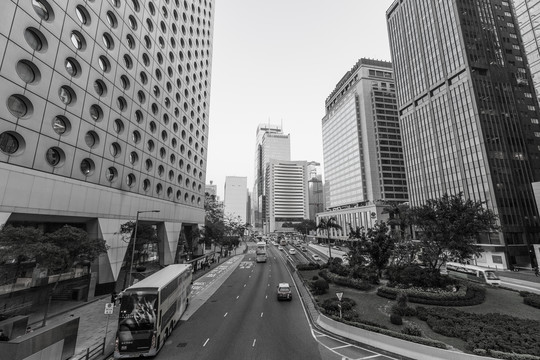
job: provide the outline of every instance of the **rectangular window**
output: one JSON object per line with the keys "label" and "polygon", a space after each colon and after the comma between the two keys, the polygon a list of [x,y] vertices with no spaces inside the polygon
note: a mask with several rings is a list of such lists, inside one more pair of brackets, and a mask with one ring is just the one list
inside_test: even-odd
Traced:
{"label": "rectangular window", "polygon": [[531,118],[531,123],[535,124],[539,124],[539,120],[535,118]]}
{"label": "rectangular window", "polygon": [[540,137],[540,132],[534,132],[535,137]]}

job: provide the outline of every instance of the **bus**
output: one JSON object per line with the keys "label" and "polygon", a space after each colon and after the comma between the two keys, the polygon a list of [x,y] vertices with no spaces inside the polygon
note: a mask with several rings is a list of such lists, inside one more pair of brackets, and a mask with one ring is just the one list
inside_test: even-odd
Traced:
{"label": "bus", "polygon": [[447,262],[446,267],[448,275],[455,277],[464,278],[469,280],[488,284],[494,286],[500,286],[500,280],[496,274],[494,270],[477,266],[452,262]]}
{"label": "bus", "polygon": [[256,261],[257,263],[262,262],[266,262],[267,260],[267,250],[266,248],[267,246],[265,242],[262,241],[257,243],[256,254]]}
{"label": "bus", "polygon": [[192,265],[186,264],[172,264],[133,285],[122,292],[120,300],[120,309],[114,355],[114,359],[140,357],[151,357],[156,355],[164,344],[166,339],[172,332],[188,305],[192,279]]}

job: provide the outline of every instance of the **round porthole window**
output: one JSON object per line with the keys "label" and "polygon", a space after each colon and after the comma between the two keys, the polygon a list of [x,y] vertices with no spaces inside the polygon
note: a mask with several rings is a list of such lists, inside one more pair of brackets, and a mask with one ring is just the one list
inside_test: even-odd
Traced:
{"label": "round porthole window", "polygon": [[83,174],[83,175],[88,176],[92,175],[95,169],[95,165],[93,161],[91,159],[85,158],[87,159],[83,159],[80,165],[80,169]]}
{"label": "round porthole window", "polygon": [[113,167],[109,167],[106,171],[106,172],[105,176],[107,181],[112,182],[117,178],[118,174],[117,169]]}
{"label": "round porthole window", "polygon": [[15,155],[22,152],[25,146],[24,139],[20,135],[15,132],[7,131],[0,134],[0,151],[6,154],[11,155]]}
{"label": "round porthole window", "polygon": [[32,84],[38,83],[41,78],[41,74],[37,66],[30,61],[26,60],[19,60],[16,66],[16,71],[19,76],[25,83]]}
{"label": "round porthole window", "polygon": [[64,116],[59,115],[54,118],[52,122],[52,127],[55,132],[59,135],[64,135],[68,133],[71,128],[71,126],[69,120]]}
{"label": "round porthole window", "polygon": [[38,29],[31,27],[25,29],[24,33],[24,37],[28,45],[34,50],[39,52],[43,52],[47,50],[47,41],[45,37]]}
{"label": "round porthole window", "polygon": [[53,167],[57,167],[62,165],[65,159],[65,155],[63,151],[60,148],[56,147],[52,147],[47,150],[47,151],[45,155],[47,163]]}
{"label": "round porthole window", "polygon": [[8,98],[7,105],[9,112],[14,116],[20,118],[28,118],[33,112],[33,106],[29,99],[22,95],[16,94],[17,95],[12,95]]}

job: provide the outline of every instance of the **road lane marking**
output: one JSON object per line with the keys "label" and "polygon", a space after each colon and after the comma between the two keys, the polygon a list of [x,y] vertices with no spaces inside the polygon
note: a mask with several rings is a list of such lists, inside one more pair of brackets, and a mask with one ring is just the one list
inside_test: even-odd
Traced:
{"label": "road lane marking", "polygon": [[207,338],[207,339],[203,345],[203,347],[205,347],[209,340],[209,338]]}
{"label": "road lane marking", "polygon": [[256,342],[256,339],[254,339],[253,342],[252,347],[254,347]]}
{"label": "road lane marking", "polygon": [[263,313],[262,311],[260,317],[262,318],[263,317]]}
{"label": "road lane marking", "polygon": [[238,299],[240,297],[238,296],[235,298]]}
{"label": "road lane marking", "polygon": [[247,284],[244,284],[244,286],[245,288]]}
{"label": "road lane marking", "polygon": [[266,295],[265,298],[266,300],[268,297],[268,295]]}
{"label": "road lane marking", "polygon": [[251,275],[249,275],[249,278],[251,278]]}
{"label": "road lane marking", "polygon": [[224,317],[226,317],[228,313],[227,311],[224,315]]}

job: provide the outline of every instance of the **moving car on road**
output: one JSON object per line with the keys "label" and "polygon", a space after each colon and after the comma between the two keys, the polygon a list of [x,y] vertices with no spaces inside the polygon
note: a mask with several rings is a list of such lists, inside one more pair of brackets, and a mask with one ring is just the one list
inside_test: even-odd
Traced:
{"label": "moving car on road", "polygon": [[277,297],[278,301],[281,300],[287,300],[291,301],[292,299],[292,293],[290,285],[287,283],[279,283],[277,287]]}
{"label": "moving car on road", "polygon": [[318,256],[320,255],[315,254],[311,257],[316,261],[320,261],[322,259]]}
{"label": "moving car on road", "polygon": [[289,251],[290,256],[291,255],[295,255],[296,254],[296,250],[293,248],[292,247]]}

